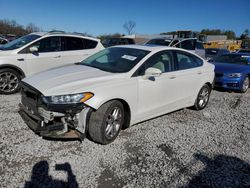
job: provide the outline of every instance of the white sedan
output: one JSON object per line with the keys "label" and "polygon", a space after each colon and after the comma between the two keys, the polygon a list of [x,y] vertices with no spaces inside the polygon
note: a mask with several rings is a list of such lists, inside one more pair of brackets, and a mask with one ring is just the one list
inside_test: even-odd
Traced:
{"label": "white sedan", "polygon": [[115,140],[122,128],[126,128],[132,125],[179,109],[192,106],[198,110],[204,109],[208,102],[214,78],[214,65],[208,63],[198,56],[185,50],[170,47],[139,45],[128,45],[108,48],[96,53],[80,63],[73,65],[56,69],[41,73],[25,78],[22,82],[22,101],[20,105],[21,109],[20,114],[31,129],[42,137],[65,138],[76,138],[83,139],[87,133],[94,141],[103,144],[107,144]]}

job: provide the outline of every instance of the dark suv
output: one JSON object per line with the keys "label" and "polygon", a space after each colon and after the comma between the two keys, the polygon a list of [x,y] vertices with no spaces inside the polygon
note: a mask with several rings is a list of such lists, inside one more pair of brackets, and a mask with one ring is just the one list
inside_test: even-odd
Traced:
{"label": "dark suv", "polygon": [[116,37],[118,38],[108,38],[103,40],[102,43],[104,47],[108,47],[118,45],[124,45],[131,44],[135,44],[135,43],[134,39],[130,38],[120,38]]}

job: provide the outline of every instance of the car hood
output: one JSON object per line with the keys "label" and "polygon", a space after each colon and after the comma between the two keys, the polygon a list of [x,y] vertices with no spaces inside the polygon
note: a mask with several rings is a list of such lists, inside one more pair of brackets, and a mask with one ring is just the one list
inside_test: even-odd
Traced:
{"label": "car hood", "polygon": [[13,55],[13,50],[1,50],[0,48],[0,57],[9,56],[9,55]]}
{"label": "car hood", "polygon": [[72,66],[67,66],[43,72],[28,77],[22,80],[28,84],[40,91],[43,95],[48,96],[56,95],[71,94],[78,92],[84,92],[91,91],[95,87],[99,85],[103,86],[106,82],[110,82],[119,80],[119,78],[123,78],[125,74],[111,73],[107,72],[94,68],[82,65],[70,65]]}
{"label": "car hood", "polygon": [[213,62],[211,63],[215,65],[215,72],[222,73],[240,73],[245,71],[247,66],[249,65],[240,65],[227,63]]}

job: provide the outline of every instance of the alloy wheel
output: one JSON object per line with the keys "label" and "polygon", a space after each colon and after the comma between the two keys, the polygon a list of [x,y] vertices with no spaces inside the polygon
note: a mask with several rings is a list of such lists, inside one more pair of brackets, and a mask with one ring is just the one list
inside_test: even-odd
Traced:
{"label": "alloy wheel", "polygon": [[3,72],[1,73],[0,74],[0,91],[7,93],[12,92],[17,88],[19,84],[19,80],[17,76],[14,74],[10,72]]}
{"label": "alloy wheel", "polygon": [[209,98],[209,94],[210,92],[208,88],[206,87],[202,88],[202,89],[199,94],[198,99],[198,104],[200,107],[201,108],[205,107],[208,102]]}
{"label": "alloy wheel", "polygon": [[250,78],[246,77],[243,83],[242,88],[243,91],[247,91],[247,90],[249,87],[249,79]]}
{"label": "alloy wheel", "polygon": [[110,138],[110,139],[116,136],[120,129],[122,121],[122,112],[120,108],[118,107],[114,107],[114,108],[108,116],[106,120],[106,126],[105,131],[106,137]]}

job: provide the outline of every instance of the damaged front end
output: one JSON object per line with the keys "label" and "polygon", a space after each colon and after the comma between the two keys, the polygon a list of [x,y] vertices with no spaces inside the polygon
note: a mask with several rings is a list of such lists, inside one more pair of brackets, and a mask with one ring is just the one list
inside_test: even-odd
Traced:
{"label": "damaged front end", "polygon": [[27,125],[37,134],[43,137],[51,138],[55,138],[78,139],[83,140],[85,137],[87,124],[92,108],[87,106],[82,103],[68,104],[51,104],[45,103],[42,99],[42,94],[34,88],[27,84],[22,83],[21,96],[22,96],[19,113]]}

